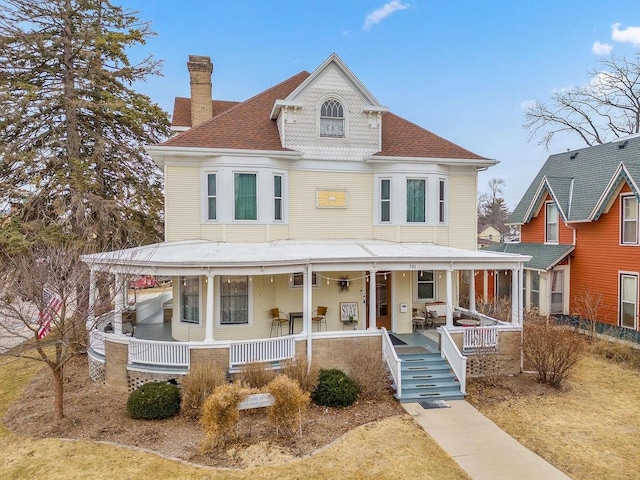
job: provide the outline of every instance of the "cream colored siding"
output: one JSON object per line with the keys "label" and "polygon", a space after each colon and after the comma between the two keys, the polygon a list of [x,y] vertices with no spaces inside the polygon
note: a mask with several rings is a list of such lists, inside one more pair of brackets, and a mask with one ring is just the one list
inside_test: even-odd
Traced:
{"label": "cream colored siding", "polygon": [[200,171],[198,167],[182,167],[167,165],[165,169],[165,241],[175,241],[200,238],[201,199],[200,194]]}
{"label": "cream colored siding", "polygon": [[400,235],[397,241],[404,242],[423,242],[434,243],[434,227],[430,226],[399,226],[399,231]]}
{"label": "cream colored siding", "polygon": [[[394,313],[395,320],[394,327],[394,331],[398,333],[412,333],[412,284],[413,272],[399,272],[393,272],[394,294],[392,299],[393,303],[390,307]],[[400,312],[400,304],[407,304],[407,312]]]}
{"label": "cream colored siding", "polygon": [[449,218],[449,230],[456,233],[450,235],[450,241],[448,246],[458,248],[473,250],[477,249],[477,211],[476,207],[477,183],[477,178],[475,173],[468,173],[464,175],[457,175],[450,177],[449,184],[449,206],[448,210]]}
{"label": "cream colored siding", "polygon": [[[314,238],[318,239],[339,238],[372,238],[372,179],[371,174],[327,172],[291,171],[289,177],[289,204],[290,238],[295,239]],[[345,190],[347,194],[347,208],[317,208],[317,192],[319,190]]]}
{"label": "cream colored siding", "polygon": [[265,242],[271,240],[266,236],[267,226],[262,224],[248,224],[244,225],[240,224],[231,224],[226,226],[227,234],[226,242]]}
{"label": "cream colored siding", "polygon": [[[297,111],[295,123],[286,123],[285,147],[303,152],[303,158],[345,161],[361,161],[364,156],[371,155],[379,150],[379,127],[369,125],[368,114],[363,112],[365,101],[363,97],[335,66],[331,65],[294,100],[304,105]],[[319,110],[322,103],[329,98],[334,98],[342,102],[345,116],[345,138],[328,138],[319,136]],[[326,94],[331,91],[331,95]]]}
{"label": "cream colored siding", "polygon": [[202,224],[200,229],[201,233],[199,238],[205,240],[223,242],[227,240],[227,225],[218,223],[216,224]]}

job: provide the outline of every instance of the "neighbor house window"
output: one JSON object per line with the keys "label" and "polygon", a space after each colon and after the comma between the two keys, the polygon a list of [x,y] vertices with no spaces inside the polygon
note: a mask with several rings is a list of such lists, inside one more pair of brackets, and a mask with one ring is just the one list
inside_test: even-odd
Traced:
{"label": "neighbor house window", "polygon": [[417,296],[419,300],[431,300],[435,299],[435,275],[434,271],[418,271],[417,276]]}
{"label": "neighbor house window", "polygon": [[199,300],[200,294],[199,277],[195,276],[191,276],[187,277],[180,277],[180,307],[181,321],[187,323],[199,323]]}
{"label": "neighbor house window", "polygon": [[[303,287],[304,283],[304,277],[303,273],[295,273],[291,275],[290,280],[290,286],[293,287]],[[316,273],[312,273],[312,286],[316,287],[318,286],[317,279],[317,275]]]}
{"label": "neighbor house window", "polygon": [[390,222],[390,210],[391,206],[390,191],[390,179],[381,179],[380,184],[380,221],[385,223]]}
{"label": "neighbor house window", "polygon": [[282,175],[274,175],[274,221],[282,221],[283,217],[283,206],[282,202],[283,198],[282,191]]}
{"label": "neighbor house window", "polygon": [[546,218],[545,241],[547,243],[558,243],[558,212],[557,208],[555,204],[550,202],[545,204],[546,206]]}
{"label": "neighbor house window", "polygon": [[530,274],[530,308],[539,308],[540,304],[539,300],[540,298],[540,276],[539,272],[531,271]]}
{"label": "neighbor house window", "polygon": [[257,220],[257,187],[256,174],[236,173],[234,177],[234,195],[235,193],[234,204],[235,220]]}
{"label": "neighbor house window", "polygon": [[564,270],[552,270],[551,295],[551,300],[550,313],[555,314],[559,314],[563,313],[564,307],[564,302],[563,304],[564,297],[563,293],[564,289]]}
{"label": "neighbor house window", "polygon": [[216,174],[207,174],[207,220],[217,220],[217,195]]}
{"label": "neighbor house window", "polygon": [[334,99],[329,99],[322,104],[320,115],[320,137],[331,137],[340,138],[344,137],[344,112],[342,104],[338,101]]}
{"label": "neighbor house window", "polygon": [[622,239],[622,244],[638,244],[638,202],[635,196],[623,196],[622,199],[622,231],[621,235]]}
{"label": "neighbor house window", "polygon": [[620,325],[623,327],[637,329],[637,323],[636,323],[638,308],[638,276],[629,274],[621,274],[620,279],[620,305],[619,309],[620,313]]}
{"label": "neighbor house window", "polygon": [[439,222],[444,224],[445,220],[445,180],[439,180],[439,201],[438,205],[439,209]]}
{"label": "neighbor house window", "polygon": [[407,179],[407,222],[414,223],[424,223],[426,220],[426,180],[422,179]]}
{"label": "neighbor house window", "polygon": [[220,301],[221,323],[225,325],[247,324],[249,321],[249,284],[247,276],[220,276]]}

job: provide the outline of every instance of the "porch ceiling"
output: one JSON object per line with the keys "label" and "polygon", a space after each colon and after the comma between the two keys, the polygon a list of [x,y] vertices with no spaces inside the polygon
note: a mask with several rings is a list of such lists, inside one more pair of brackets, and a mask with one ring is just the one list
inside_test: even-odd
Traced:
{"label": "porch ceiling", "polygon": [[123,273],[171,275],[172,274],[241,272],[245,274],[301,272],[305,264],[311,264],[314,270],[352,270],[375,269],[379,270],[466,269],[518,268],[522,263],[530,260],[529,256],[498,252],[464,250],[426,243],[401,243],[373,240],[291,240],[255,243],[230,243],[201,240],[169,242],[110,252],[82,256],[82,260],[93,268]]}

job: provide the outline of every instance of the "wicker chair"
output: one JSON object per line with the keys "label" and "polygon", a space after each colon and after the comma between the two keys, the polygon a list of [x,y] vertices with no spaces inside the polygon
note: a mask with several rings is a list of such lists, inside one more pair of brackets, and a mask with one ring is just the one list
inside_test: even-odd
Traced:
{"label": "wicker chair", "polygon": [[318,325],[318,331],[321,331],[322,324],[324,323],[326,332],[327,328],[327,324],[326,317],[327,307],[323,306],[318,306],[318,309],[313,312],[312,321],[312,325]]}
{"label": "wicker chair", "polygon": [[272,317],[272,321],[271,332],[270,336],[273,337],[274,331],[275,330],[278,336],[282,336],[282,326],[285,325],[287,326],[286,333],[290,332],[289,331],[289,320],[288,316],[284,313],[279,311],[279,308],[274,308],[270,310],[270,312]]}

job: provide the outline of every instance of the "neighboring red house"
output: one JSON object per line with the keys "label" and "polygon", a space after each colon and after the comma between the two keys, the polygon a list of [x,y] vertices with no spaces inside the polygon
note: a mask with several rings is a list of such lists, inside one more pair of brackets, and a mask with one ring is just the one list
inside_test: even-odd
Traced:
{"label": "neighboring red house", "polygon": [[[489,250],[532,255],[532,260],[527,264],[522,278],[525,307],[538,307],[543,314],[572,314],[582,312],[581,304],[587,296],[600,297],[597,321],[639,331],[640,245],[639,225],[640,173],[640,135],[634,135],[605,144],[550,156],[511,215],[510,224],[521,226],[521,242],[488,247]],[[485,291],[488,298],[492,298],[501,285],[492,286],[491,275],[478,272],[476,279],[476,291],[480,297]]]}

